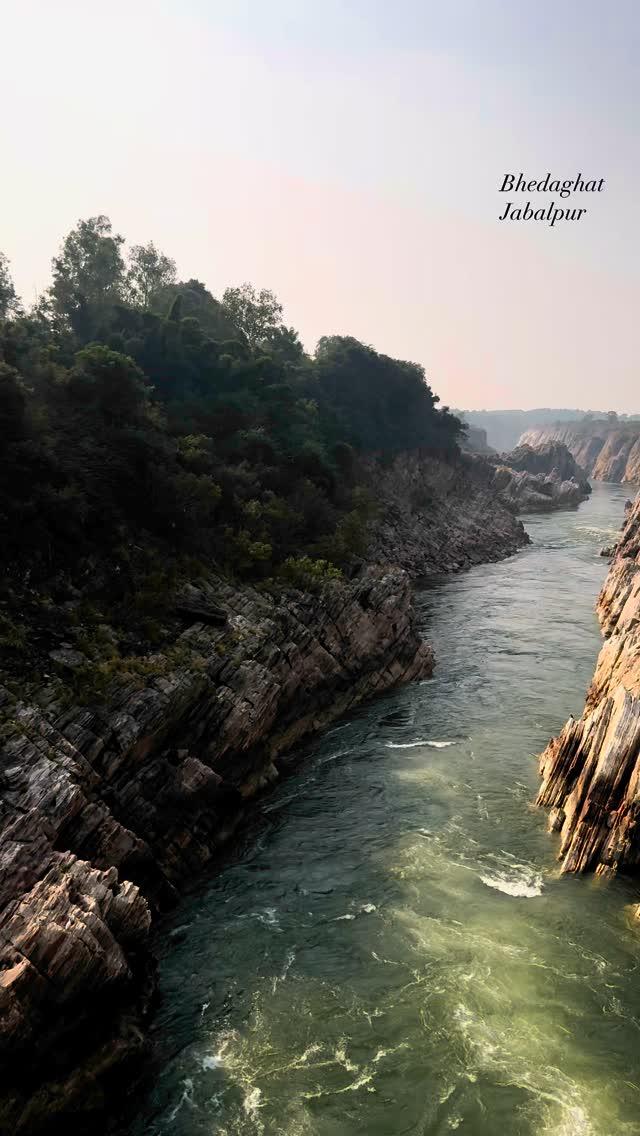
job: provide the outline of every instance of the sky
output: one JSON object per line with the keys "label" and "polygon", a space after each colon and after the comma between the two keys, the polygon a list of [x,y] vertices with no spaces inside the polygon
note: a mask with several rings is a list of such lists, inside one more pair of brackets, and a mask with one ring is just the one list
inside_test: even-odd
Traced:
{"label": "sky", "polygon": [[[640,2],[634,0],[226,0],[2,0],[0,248],[9,257],[18,290],[28,304],[49,284],[51,258],[78,219],[104,212],[132,245],[151,241],[175,259],[180,277],[202,279],[215,294],[246,280],[275,291],[309,351],[323,334],[351,334],[385,353],[419,362],[445,404],[469,408],[564,406],[638,412],[638,242]],[[497,192],[505,173],[522,171],[529,178],[605,177],[605,191],[571,203],[589,208],[582,221],[551,226],[540,222],[498,222],[509,195]],[[536,194],[535,207],[549,204],[550,194]]]}

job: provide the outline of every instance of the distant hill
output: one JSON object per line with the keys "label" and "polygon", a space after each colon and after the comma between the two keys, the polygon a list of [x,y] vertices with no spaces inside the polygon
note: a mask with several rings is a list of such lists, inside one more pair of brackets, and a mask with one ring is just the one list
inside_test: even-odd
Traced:
{"label": "distant hill", "polygon": [[[486,431],[488,445],[501,452],[513,449],[525,432],[534,428],[571,422],[575,423],[590,416],[602,420],[607,420],[607,414],[603,412],[591,412],[577,409],[538,408],[530,410],[465,410],[459,409],[454,412],[472,426],[478,427]],[[619,415],[615,421],[622,423],[633,421],[640,421],[640,415],[633,416]]]}

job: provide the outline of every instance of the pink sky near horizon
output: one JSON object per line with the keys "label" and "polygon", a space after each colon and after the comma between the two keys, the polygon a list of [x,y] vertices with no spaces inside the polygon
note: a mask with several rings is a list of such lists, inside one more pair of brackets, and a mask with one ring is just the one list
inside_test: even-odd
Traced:
{"label": "pink sky near horizon", "polygon": [[[21,95],[2,129],[5,161],[13,176],[3,180],[0,247],[9,256],[19,289],[28,302],[48,284],[50,259],[77,218],[105,212],[131,244],[152,240],[176,260],[180,277],[198,276],[218,296],[225,286],[247,280],[276,292],[309,351],[322,334],[351,334],[386,353],[421,362],[434,389],[448,405],[471,408],[556,406],[639,412],[636,317],[638,289],[636,200],[629,174],[637,168],[637,143],[623,114],[617,118],[580,88],[570,99],[560,86],[553,107],[527,86],[526,62],[508,55],[497,66],[463,42],[464,28],[446,26],[447,46],[429,43],[430,23],[421,42],[393,45],[367,23],[367,36],[335,46],[314,5],[302,0],[295,11],[282,0],[265,5],[299,38],[293,47],[259,24],[265,8],[243,4],[254,18],[245,25],[231,4],[190,1],[180,10],[142,0],[134,10],[117,0],[106,23],[97,4],[64,0],[50,8],[41,0],[8,0],[8,20],[16,38],[1,82]],[[524,168],[528,175],[606,176],[606,191],[589,201],[584,221],[558,232],[538,223],[497,222],[506,198],[496,192],[504,172]],[[621,100],[626,89],[611,82],[608,98]],[[328,5],[339,29],[346,7]],[[145,15],[156,18],[151,52]],[[112,71],[115,52],[133,67]],[[414,6],[407,0],[401,7],[407,25]],[[473,0],[458,0],[458,8],[470,13]],[[312,29],[299,18],[306,7]],[[504,111],[506,89],[513,105]]]}

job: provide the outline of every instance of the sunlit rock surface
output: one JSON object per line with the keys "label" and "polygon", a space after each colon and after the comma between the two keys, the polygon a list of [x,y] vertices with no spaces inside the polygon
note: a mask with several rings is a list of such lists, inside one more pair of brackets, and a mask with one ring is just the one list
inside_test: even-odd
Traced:
{"label": "sunlit rock surface", "polygon": [[587,475],[597,480],[620,483],[629,482],[640,484],[640,421],[612,422],[602,419],[587,419],[577,422],[537,428],[526,431],[520,439],[520,443],[535,446],[552,442],[564,443]]}
{"label": "sunlit rock surface", "polygon": [[584,472],[565,445],[558,442],[550,442],[534,446],[523,444],[512,451],[491,460],[495,466],[494,486],[502,501],[512,512],[521,514],[552,511],[556,509],[576,507],[590,494],[591,488]]}
{"label": "sunlit rock surface", "polygon": [[541,758],[542,783],[537,803],[552,807],[550,827],[560,833],[560,858],[563,871],[594,870],[602,874],[612,874],[619,868],[637,868],[640,858],[640,647],[640,494],[628,515],[607,579],[598,600],[598,614],[606,640],[602,648],[581,719],[570,718],[559,736],[551,741]]}

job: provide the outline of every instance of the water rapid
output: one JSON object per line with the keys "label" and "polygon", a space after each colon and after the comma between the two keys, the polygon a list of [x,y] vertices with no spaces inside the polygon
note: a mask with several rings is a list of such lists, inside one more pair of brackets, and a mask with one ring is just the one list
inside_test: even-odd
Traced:
{"label": "water rapid", "polygon": [[159,1062],[132,1129],[136,1136],[442,1136],[453,1131],[466,1136],[636,1136],[640,1129],[640,935],[628,925],[625,907],[636,895],[629,882],[559,877],[544,813],[531,806],[538,786],[536,756],[570,713],[579,714],[601,640],[592,606],[607,568],[598,548],[612,540],[623,516],[624,487],[596,485],[592,499],[576,511],[526,520],[535,544],[511,560],[452,578],[417,594],[423,631],[436,650],[436,676],[371,703],[297,755],[295,771],[255,805],[253,817],[215,875],[186,899],[158,940],[162,1002],[154,1027]]}

